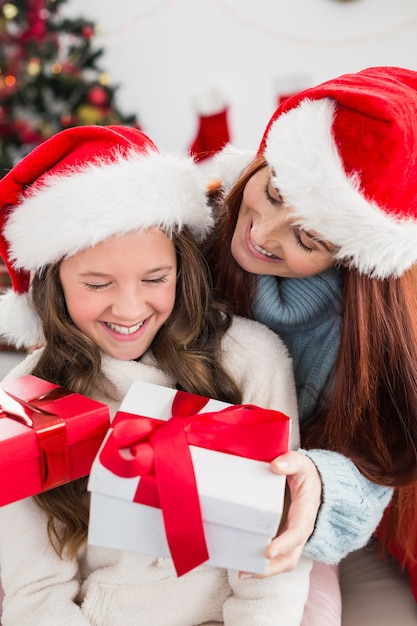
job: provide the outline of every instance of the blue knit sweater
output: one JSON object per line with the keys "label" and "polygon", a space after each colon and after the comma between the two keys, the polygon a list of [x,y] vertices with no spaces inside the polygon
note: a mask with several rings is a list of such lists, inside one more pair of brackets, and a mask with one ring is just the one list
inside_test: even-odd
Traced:
{"label": "blue knit sweater", "polygon": [[[258,277],[255,317],[276,332],[285,342],[292,357],[296,382],[301,423],[313,418],[319,394],[322,390],[329,391],[331,387],[331,376],[340,342],[341,320],[338,311],[341,289],[341,278],[336,270],[332,269],[321,274],[303,279],[278,279],[272,276],[262,276]],[[365,478],[351,461],[338,453],[322,450],[303,450],[315,463],[321,475],[323,486],[323,499],[315,530],[303,551],[307,556],[330,563],[337,562],[348,553],[365,545],[377,526],[392,495],[392,489],[376,485]]]}

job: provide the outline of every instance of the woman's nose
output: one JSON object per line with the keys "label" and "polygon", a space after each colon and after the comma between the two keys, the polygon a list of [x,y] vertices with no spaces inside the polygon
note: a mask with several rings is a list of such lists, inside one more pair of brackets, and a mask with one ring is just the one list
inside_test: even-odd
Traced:
{"label": "woman's nose", "polygon": [[254,232],[260,237],[265,240],[274,240],[280,236],[287,224],[287,220],[283,210],[278,212],[273,212],[263,213],[256,221],[253,226]]}

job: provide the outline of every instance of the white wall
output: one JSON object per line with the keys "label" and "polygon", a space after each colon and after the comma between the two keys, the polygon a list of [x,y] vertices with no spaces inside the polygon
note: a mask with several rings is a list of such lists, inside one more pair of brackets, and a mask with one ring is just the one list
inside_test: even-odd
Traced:
{"label": "white wall", "polygon": [[100,0],[68,0],[61,10],[69,15],[90,18],[103,29],[103,34],[97,38],[97,45],[106,51],[99,64],[110,74],[112,83],[120,85],[117,94],[117,103],[124,113],[136,113],[143,128],[162,149],[185,151],[196,134],[198,119],[195,101],[213,87],[221,90],[229,105],[229,123],[233,143],[240,148],[256,148],[269,118],[275,108],[277,95],[288,87],[304,87],[338,75],[374,65],[399,65],[417,70],[417,0],[357,0],[351,1],[321,0],[118,0],[111,2]]}

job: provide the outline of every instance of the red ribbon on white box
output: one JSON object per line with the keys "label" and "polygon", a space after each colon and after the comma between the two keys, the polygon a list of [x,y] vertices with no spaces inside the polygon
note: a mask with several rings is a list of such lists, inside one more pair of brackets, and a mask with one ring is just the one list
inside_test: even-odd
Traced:
{"label": "red ribbon on white box", "polygon": [[152,506],[161,507],[167,539],[174,564],[179,577],[209,559],[205,538],[199,498],[189,446],[193,445],[255,460],[268,462],[288,450],[290,419],[281,412],[261,408],[251,405],[232,405],[220,411],[200,412],[208,402],[208,398],[180,391],[174,397],[171,419],[163,420],[122,412],[117,413],[109,436],[100,454],[101,463],[116,475],[127,478],[141,476],[134,501]]}

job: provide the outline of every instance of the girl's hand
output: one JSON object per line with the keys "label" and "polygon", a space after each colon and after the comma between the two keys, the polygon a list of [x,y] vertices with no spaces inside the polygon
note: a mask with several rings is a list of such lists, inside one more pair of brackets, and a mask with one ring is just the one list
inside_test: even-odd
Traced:
{"label": "girl's hand", "polygon": [[322,485],[319,473],[313,462],[304,453],[291,451],[271,462],[271,470],[275,473],[287,476],[287,485],[286,504],[277,537],[271,542],[266,551],[266,556],[270,560],[266,573],[261,575],[253,575],[243,572],[239,573],[241,578],[255,577],[262,578],[287,571],[291,571],[296,567],[306,543],[314,530],[316,520],[321,503]]}

